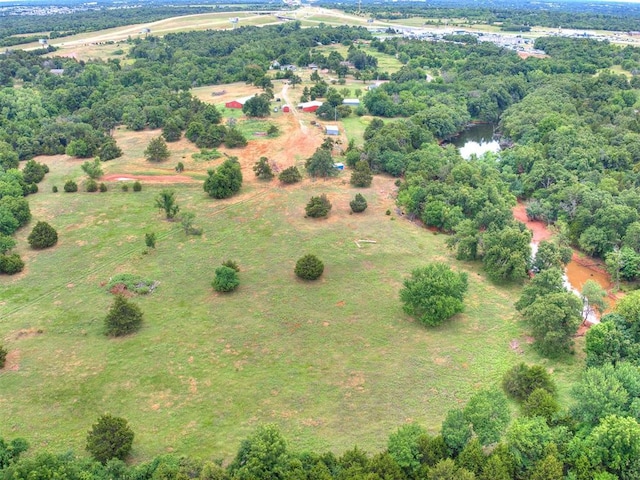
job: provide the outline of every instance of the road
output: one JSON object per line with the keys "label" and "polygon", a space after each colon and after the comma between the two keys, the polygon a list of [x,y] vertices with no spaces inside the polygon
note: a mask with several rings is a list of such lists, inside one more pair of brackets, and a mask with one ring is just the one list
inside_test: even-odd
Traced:
{"label": "road", "polygon": [[285,104],[289,106],[292,114],[293,114],[298,122],[300,129],[303,134],[308,134],[308,127],[306,126],[301,118],[300,113],[296,107],[297,102],[292,103],[288,95],[289,83],[284,83],[281,93],[282,99],[284,100]]}

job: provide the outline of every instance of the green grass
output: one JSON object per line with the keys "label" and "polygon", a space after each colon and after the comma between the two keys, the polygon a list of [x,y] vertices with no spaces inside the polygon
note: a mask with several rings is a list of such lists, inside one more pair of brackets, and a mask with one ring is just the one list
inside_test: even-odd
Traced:
{"label": "green grass", "polygon": [[359,117],[353,114],[348,117],[341,120],[348,140],[355,140],[356,145],[361,144],[364,132],[366,128],[370,122],[372,117],[367,116]]}
{"label": "green grass", "polygon": [[[262,422],[276,422],[296,448],[331,449],[338,452],[357,444],[371,450],[382,448],[389,434],[406,421],[415,420],[435,432],[448,409],[463,404],[476,389],[497,383],[505,370],[518,361],[541,361],[527,346],[512,307],[518,288],[497,288],[487,282],[476,266],[455,262],[444,247],[444,236],[433,234],[405,220],[386,216],[388,180],[375,179],[373,188],[363,191],[370,208],[362,215],[348,215],[348,201],[356,194],[339,180],[311,182],[289,189],[267,184],[245,187],[239,197],[217,202],[204,196],[200,184],[175,186],[180,207],[197,214],[196,224],[205,230],[201,237],[186,237],[178,223],[166,222],[152,204],[161,187],[146,185],[141,193],[124,193],[115,188],[104,194],[52,194],[50,185],[80,169],[75,165],[54,169],[41,186],[40,193],[30,198],[35,220],[47,220],[58,230],[60,241],[54,249],[37,252],[26,249],[26,238],[31,225],[18,233],[19,251],[28,264],[24,275],[1,278],[0,337],[17,360],[18,370],[2,371],[0,431],[27,438],[31,444],[57,451],[83,451],[86,433],[99,414],[107,412],[127,418],[135,431],[134,460],[143,460],[168,451],[204,457],[232,457],[240,442]],[[444,260],[471,273],[466,312],[439,328],[425,329],[403,314],[397,294],[403,279],[412,269],[432,260]],[[102,322],[112,299],[103,286],[117,273],[130,273],[161,281],[154,293],[133,299],[146,314],[141,332],[121,340],[102,336]],[[233,294],[215,294],[210,286],[215,268],[228,258],[239,262],[241,286]],[[294,262],[305,253],[316,253],[325,263],[325,273],[318,282],[304,283],[293,275]],[[303,219],[307,199],[324,191],[335,205],[328,221]],[[577,363],[555,367],[564,393],[578,367]],[[144,233],[157,232],[157,248],[144,256]],[[517,355],[508,344],[516,338],[526,353]],[[372,239],[378,243],[356,246],[357,239]]]}
{"label": "green grass", "polygon": [[[254,137],[254,134],[264,132],[266,133],[269,127],[274,124],[268,120],[249,119],[244,121],[238,122],[236,126],[247,138],[249,141],[253,138],[257,138],[259,137]],[[260,138],[270,138],[265,136]]]}

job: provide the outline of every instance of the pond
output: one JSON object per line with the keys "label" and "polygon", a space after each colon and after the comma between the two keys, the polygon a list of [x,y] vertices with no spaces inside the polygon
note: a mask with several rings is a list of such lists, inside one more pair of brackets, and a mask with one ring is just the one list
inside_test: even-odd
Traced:
{"label": "pond", "polygon": [[500,151],[500,146],[498,141],[494,136],[493,124],[474,124],[464,131],[459,135],[451,140],[451,143],[457,147],[462,157],[468,160],[473,154],[480,156],[488,152],[496,153]]}

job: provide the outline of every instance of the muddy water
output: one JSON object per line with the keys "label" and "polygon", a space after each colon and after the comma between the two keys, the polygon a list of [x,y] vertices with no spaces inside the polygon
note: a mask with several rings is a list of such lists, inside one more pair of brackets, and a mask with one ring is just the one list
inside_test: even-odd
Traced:
{"label": "muddy water", "polygon": [[[578,295],[582,289],[587,280],[593,280],[610,293],[612,286],[610,277],[605,271],[602,263],[592,258],[583,255],[575,250],[572,259],[567,266],[565,270],[565,282],[567,287],[572,291]],[[514,217],[526,225],[533,232],[532,245],[532,252],[536,254],[538,242],[552,238],[552,233],[543,222],[529,220],[526,215],[526,208],[524,204],[518,204],[513,210]],[[609,310],[615,305],[615,296],[611,293],[607,300],[609,304]],[[600,319],[592,316],[586,319],[590,323],[597,323]]]}

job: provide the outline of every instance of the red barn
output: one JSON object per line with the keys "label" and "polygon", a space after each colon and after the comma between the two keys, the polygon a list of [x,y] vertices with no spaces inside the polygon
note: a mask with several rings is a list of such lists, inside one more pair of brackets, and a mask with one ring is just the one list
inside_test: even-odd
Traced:
{"label": "red barn", "polygon": [[319,107],[323,105],[323,102],[317,101],[311,101],[309,102],[305,102],[298,105],[298,108],[302,109],[305,112],[315,112]]}
{"label": "red barn", "polygon": [[285,113],[289,113],[290,111],[290,107],[287,105],[285,105],[282,110]]}
{"label": "red barn", "polygon": [[225,107],[227,108],[236,109],[242,109],[247,100],[248,100],[254,96],[252,95],[247,97],[233,100],[225,103]]}
{"label": "red barn", "polygon": [[226,108],[235,109],[242,109],[243,105],[242,103],[241,103],[237,100],[233,100],[224,104]]}

